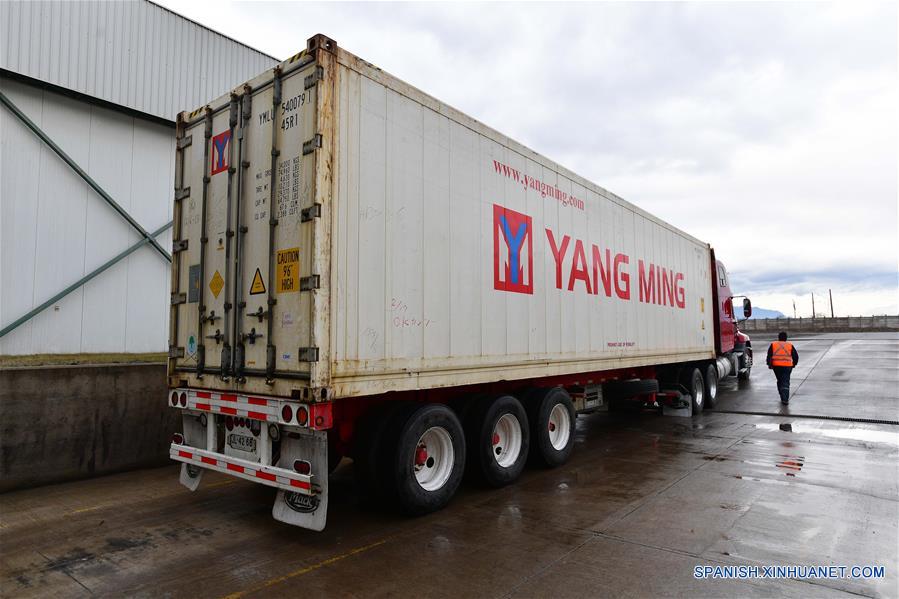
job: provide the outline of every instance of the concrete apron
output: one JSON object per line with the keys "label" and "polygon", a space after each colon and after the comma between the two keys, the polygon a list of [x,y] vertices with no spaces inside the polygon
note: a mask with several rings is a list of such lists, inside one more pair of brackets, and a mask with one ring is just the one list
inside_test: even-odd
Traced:
{"label": "concrete apron", "polygon": [[167,463],[170,435],[181,428],[175,410],[166,409],[166,387],[165,364],[156,363],[7,368],[0,371],[0,492]]}

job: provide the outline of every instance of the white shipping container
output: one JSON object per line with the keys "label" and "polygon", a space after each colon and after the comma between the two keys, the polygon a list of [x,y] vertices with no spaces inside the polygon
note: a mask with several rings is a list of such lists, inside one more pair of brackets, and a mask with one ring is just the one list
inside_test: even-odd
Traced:
{"label": "white shipping container", "polygon": [[304,51],[211,104],[179,117],[169,371],[172,385],[309,399],[335,398],[572,374],[715,358],[711,247],[346,51],[324,36],[315,36]]}

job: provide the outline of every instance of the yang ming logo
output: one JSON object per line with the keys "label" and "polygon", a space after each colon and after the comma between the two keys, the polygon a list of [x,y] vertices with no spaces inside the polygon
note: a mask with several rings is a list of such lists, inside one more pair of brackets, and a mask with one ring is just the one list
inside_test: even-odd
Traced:
{"label": "yang ming logo", "polygon": [[494,204],[493,229],[494,251],[494,289],[504,291],[529,294],[533,294],[533,237],[532,218],[526,215]]}
{"label": "yang ming logo", "polygon": [[229,166],[226,152],[231,135],[230,129],[212,137],[212,153],[211,176],[227,170]]}

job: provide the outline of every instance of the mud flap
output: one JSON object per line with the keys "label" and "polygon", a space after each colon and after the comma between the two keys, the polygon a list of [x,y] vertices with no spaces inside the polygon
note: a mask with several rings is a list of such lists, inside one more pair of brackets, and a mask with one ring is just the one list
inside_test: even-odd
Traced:
{"label": "mud flap", "polygon": [[[182,416],[183,433],[185,444],[192,447],[203,448],[207,448],[207,432],[195,415],[183,413]],[[199,486],[203,476],[204,469],[196,466],[182,463],[179,480],[180,483],[191,491],[195,491]]]}
{"label": "mud flap", "polygon": [[283,468],[292,468],[295,460],[305,460],[311,463],[312,480],[314,495],[306,495],[282,490],[278,490],[272,512],[274,519],[289,524],[317,531],[323,530],[326,524],[328,503],[328,444],[326,431],[304,431],[299,438],[284,437],[281,444],[279,466]]}

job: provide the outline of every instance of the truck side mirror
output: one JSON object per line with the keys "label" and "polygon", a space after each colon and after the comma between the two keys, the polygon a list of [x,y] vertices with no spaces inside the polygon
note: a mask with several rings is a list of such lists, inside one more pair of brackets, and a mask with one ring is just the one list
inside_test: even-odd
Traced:
{"label": "truck side mirror", "polygon": [[743,311],[744,317],[748,319],[752,315],[752,310],[751,301],[747,298],[743,298]]}

